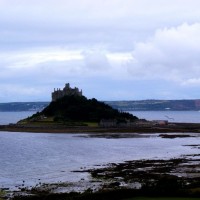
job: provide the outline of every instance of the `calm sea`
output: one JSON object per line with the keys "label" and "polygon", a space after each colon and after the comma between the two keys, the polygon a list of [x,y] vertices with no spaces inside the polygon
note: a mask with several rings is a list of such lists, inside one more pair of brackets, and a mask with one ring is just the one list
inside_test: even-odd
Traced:
{"label": "calm sea", "polygon": [[[198,111],[128,111],[131,113],[136,116],[140,118],[144,118],[148,120],[167,120],[171,122],[183,122],[200,123],[200,112]],[[36,112],[30,111],[28,112],[0,112],[0,125],[3,124],[15,123],[21,119],[23,119],[35,113]]]}
{"label": "calm sea", "polygon": [[31,111],[28,111],[24,112],[0,112],[0,125],[4,125],[4,124],[6,125],[10,123],[15,123],[22,119],[23,119],[30,116],[34,114],[36,112]]}
{"label": "calm sea", "polygon": [[[11,189],[16,189],[16,186],[24,184],[27,186],[33,186],[40,182],[45,183],[51,183],[61,181],[69,182],[74,181],[79,181],[81,178],[88,179],[88,173],[76,173],[71,171],[75,170],[79,170],[84,167],[88,168],[92,168],[96,166],[113,162],[120,162],[128,160],[147,159],[153,159],[162,158],[162,159],[178,157],[189,154],[195,154],[200,153],[200,149],[194,148],[184,145],[190,145],[199,144],[199,137],[168,139],[158,137],[159,134],[145,134],[147,137],[128,138],[114,139],[82,137],[82,134],[59,134],[37,133],[22,133],[0,132],[0,188],[7,187]],[[7,113],[0,113],[1,119],[1,124],[8,123],[13,123],[31,114],[32,113]],[[192,112],[189,112],[190,117],[192,117]],[[173,116],[168,113],[169,117]]]}
{"label": "calm sea", "polygon": [[140,118],[143,118],[149,120],[167,120],[170,122],[183,122],[196,123],[200,123],[200,112],[198,111],[131,111],[129,112],[136,116]]}

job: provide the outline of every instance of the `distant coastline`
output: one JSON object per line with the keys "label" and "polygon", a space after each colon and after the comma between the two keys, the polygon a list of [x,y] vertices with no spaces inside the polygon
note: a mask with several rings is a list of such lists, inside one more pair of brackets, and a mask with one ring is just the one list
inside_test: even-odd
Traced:
{"label": "distant coastline", "polygon": [[124,111],[199,111],[200,109],[200,100],[198,99],[190,99],[186,100],[143,100],[123,101],[106,101],[104,102],[116,109],[118,109]]}
{"label": "distant coastline", "polygon": [[[193,99],[189,100],[190,99],[186,100],[138,100],[110,101],[102,101],[105,103],[111,106],[116,109],[124,111],[199,111],[200,109],[200,100],[198,99]],[[33,111],[37,112],[40,111],[47,106],[51,102],[45,101],[47,102],[16,102],[0,103],[0,112],[19,111]]]}
{"label": "distant coastline", "polygon": [[0,112],[14,112],[29,111],[33,111],[37,112],[40,111],[46,107],[49,103],[50,102],[9,102],[7,103],[0,103]]}

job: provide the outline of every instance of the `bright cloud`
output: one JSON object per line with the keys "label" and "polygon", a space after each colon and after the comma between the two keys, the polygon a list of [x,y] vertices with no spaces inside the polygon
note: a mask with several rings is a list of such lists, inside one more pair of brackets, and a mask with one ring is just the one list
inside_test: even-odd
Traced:
{"label": "bright cloud", "polygon": [[152,79],[159,78],[172,81],[176,81],[182,83],[192,82],[188,80],[197,79],[200,75],[200,37],[199,39],[200,31],[200,23],[190,24],[185,23],[177,27],[167,28],[158,30],[154,33],[156,34],[146,42],[136,44],[133,54],[134,62],[130,63],[128,70],[134,77],[138,78],[138,74],[144,79]]}

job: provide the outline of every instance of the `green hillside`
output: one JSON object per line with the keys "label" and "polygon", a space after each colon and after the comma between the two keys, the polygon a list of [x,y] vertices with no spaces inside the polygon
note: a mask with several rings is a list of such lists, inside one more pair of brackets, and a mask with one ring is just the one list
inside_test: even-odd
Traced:
{"label": "green hillside", "polygon": [[53,122],[72,121],[85,121],[98,122],[102,119],[115,119],[119,121],[126,120],[126,119],[131,120],[135,120],[138,118],[129,113],[124,112],[120,112],[116,109],[114,109],[110,106],[102,102],[100,102],[93,98],[94,99],[88,99],[83,96],[71,95],[69,96],[64,96],[64,97],[52,102],[44,109],[40,112],[37,113],[28,119],[30,120],[42,118],[43,115],[47,118],[51,118],[55,121]]}

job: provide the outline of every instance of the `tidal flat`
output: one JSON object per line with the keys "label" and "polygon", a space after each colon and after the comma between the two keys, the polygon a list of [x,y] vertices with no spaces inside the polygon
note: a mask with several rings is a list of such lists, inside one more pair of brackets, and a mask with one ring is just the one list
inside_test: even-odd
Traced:
{"label": "tidal flat", "polygon": [[[138,170],[144,171],[148,168],[147,164],[158,167],[157,177],[162,177],[170,171],[162,168],[165,161],[170,165],[171,169],[177,166],[184,177],[189,173],[195,177],[188,178],[189,181],[196,180],[196,185],[185,186],[185,190],[180,189],[178,194],[171,194],[170,199],[180,199],[196,197],[198,200],[200,187],[198,176],[199,154],[200,144],[199,140],[200,124],[183,123],[180,119],[180,123],[170,122],[168,127],[135,127],[131,129],[115,128],[111,129],[98,129],[94,127],[86,128],[88,127],[25,127],[21,126],[15,127],[11,123],[16,123],[13,121],[13,114],[9,113],[8,125],[0,127],[0,188],[2,188],[0,198],[14,194],[13,198],[20,199],[111,199],[137,199],[136,196],[140,196],[140,199],[156,199],[151,195],[159,195],[149,193],[148,187],[140,189],[142,183],[133,180],[140,174],[132,173],[132,179],[125,184],[122,176],[126,170],[122,167],[127,166],[127,175],[129,170],[127,163],[130,163],[129,167],[133,167],[132,171],[137,171],[133,164],[139,164]],[[185,112],[178,115],[182,117],[187,114],[186,118],[194,122],[198,122],[198,118],[199,112],[188,114]],[[114,173],[118,174],[117,167],[122,169],[121,179],[117,180]],[[181,180],[181,174],[168,174],[174,179]],[[107,170],[110,168],[113,178],[107,179]],[[147,186],[156,186],[158,178],[154,181],[150,182]],[[100,177],[97,171],[103,169],[105,177]],[[166,114],[166,111],[159,114],[155,119],[159,119]],[[170,164],[171,159],[178,162],[180,164]],[[96,169],[97,178],[92,177]],[[162,199],[169,199],[164,193]],[[21,112],[17,112],[16,116],[20,117]],[[194,166],[196,172],[191,174]],[[3,112],[0,120],[5,116]],[[160,137],[162,133],[166,137]],[[171,116],[172,112],[166,115]],[[148,171],[151,175],[150,167]],[[142,181],[142,171],[140,179]],[[131,189],[126,187],[131,185]],[[157,164],[160,159],[161,163]]]}
{"label": "tidal flat", "polygon": [[[13,199],[17,200],[20,199],[50,199],[102,199],[124,199],[128,198],[133,199],[142,199],[144,198],[138,196],[146,196],[144,199],[151,199],[163,196],[167,199],[181,199],[184,197],[189,197],[187,199],[199,199],[200,191],[200,172],[199,174],[200,153],[195,155],[187,155],[187,158],[176,158],[165,160],[137,160],[120,163],[111,163],[105,166],[101,166],[100,168],[86,169],[73,172],[80,173],[90,173],[92,178],[89,182],[83,180],[79,182],[75,183],[44,184],[30,189],[22,188],[21,191],[15,194]],[[80,191],[81,186],[84,190]],[[74,190],[71,190],[73,186]],[[22,192],[24,192],[25,196]]]}
{"label": "tidal flat", "polygon": [[[33,141],[26,148],[38,142],[38,137],[40,138],[40,142],[43,146],[37,146],[37,152],[46,149],[50,151],[49,158],[46,152],[47,160],[51,159],[53,163],[49,163],[50,169],[59,170],[64,178],[59,180],[54,175],[55,179],[45,180],[42,178],[42,174],[38,176],[41,180],[36,185],[28,186],[27,181],[29,178],[14,191],[12,191],[13,199],[103,199],[123,199],[141,196],[152,197],[152,196],[173,197],[189,197],[198,199],[200,192],[200,151],[199,134],[195,133],[181,133],[187,137],[177,137],[177,133],[164,133],[170,136],[176,137],[164,137],[159,133],[149,134],[131,133],[108,133],[104,134],[100,133],[86,134],[55,134],[13,133],[6,133],[7,137],[12,136],[16,136],[21,143],[24,138]],[[46,161],[43,166],[38,166],[43,163],[39,163],[34,166],[42,171],[48,163]],[[57,152],[49,148],[57,148],[58,142],[60,149],[57,156],[53,154]],[[77,163],[69,168],[69,162],[65,158],[69,157],[70,153],[71,164]],[[70,179],[70,176],[79,177],[81,179]],[[52,172],[50,170],[47,177],[50,177]],[[39,157],[36,154],[33,162]],[[34,173],[31,169],[29,173]]]}
{"label": "tidal flat", "polygon": [[97,125],[95,126],[71,126],[63,124],[33,123],[29,123],[31,124],[16,124],[0,125],[0,131],[19,132],[23,132],[44,133],[188,133],[186,132],[193,133],[200,133],[200,123],[169,123],[166,125],[150,125],[152,124],[146,125],[136,125],[129,127],[127,126],[123,127],[101,127]]}

